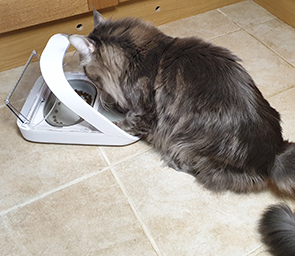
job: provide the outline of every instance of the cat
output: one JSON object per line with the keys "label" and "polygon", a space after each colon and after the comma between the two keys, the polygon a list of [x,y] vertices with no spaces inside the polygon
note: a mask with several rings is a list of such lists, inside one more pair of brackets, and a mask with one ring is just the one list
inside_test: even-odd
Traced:
{"label": "cat", "polygon": [[240,59],[223,47],[216,46],[197,37],[183,38],[174,38],[166,35],[151,24],[135,18],[127,18],[115,20],[105,20],[98,12],[94,11],[95,28],[88,36],[68,35],[69,40],[79,53],[81,63],[87,76],[101,90],[111,95],[119,106],[126,114],[126,119],[116,123],[120,128],[149,142],[159,151],[165,163],[176,170],[191,174],[205,187],[216,192],[230,190],[239,193],[264,190],[269,183],[275,184],[280,191],[291,193],[295,187],[295,144],[283,140],[279,113],[268,103],[256,86],[253,80],[240,63]]}

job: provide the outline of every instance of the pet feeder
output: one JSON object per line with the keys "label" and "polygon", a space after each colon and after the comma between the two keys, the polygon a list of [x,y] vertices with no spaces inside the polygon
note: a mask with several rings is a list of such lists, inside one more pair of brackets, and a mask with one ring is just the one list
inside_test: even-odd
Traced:
{"label": "pet feeder", "polygon": [[[85,75],[83,72],[64,72],[63,65],[64,56],[70,44],[67,36],[60,34],[56,34],[50,38],[40,58],[40,66],[34,71],[28,74],[29,66],[38,63],[31,63],[33,58],[37,58],[38,54],[34,50],[28,61],[20,78],[5,102],[6,104],[18,118],[17,124],[24,138],[30,141],[48,143],[78,144],[105,145],[125,145],[130,144],[140,139],[127,133],[114,124],[113,121],[123,120],[126,116],[109,106],[106,110],[101,103],[102,101],[107,102],[112,100],[110,96],[105,97]],[[24,84],[27,88],[29,83],[33,84],[22,108],[18,111],[21,99],[16,99],[14,104],[12,100],[16,92],[17,88],[21,93],[26,90],[20,90],[19,87]],[[31,82],[30,79],[36,79]]]}

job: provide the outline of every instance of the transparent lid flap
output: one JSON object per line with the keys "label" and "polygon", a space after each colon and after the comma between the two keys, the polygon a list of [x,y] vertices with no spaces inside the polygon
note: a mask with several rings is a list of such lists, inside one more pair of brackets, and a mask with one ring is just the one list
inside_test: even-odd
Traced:
{"label": "transparent lid flap", "polygon": [[19,78],[14,87],[5,101],[5,103],[9,109],[13,112],[22,123],[30,123],[28,113],[23,112],[22,107],[34,84],[41,75],[40,67],[39,63],[40,57],[35,51],[33,51],[26,64]]}

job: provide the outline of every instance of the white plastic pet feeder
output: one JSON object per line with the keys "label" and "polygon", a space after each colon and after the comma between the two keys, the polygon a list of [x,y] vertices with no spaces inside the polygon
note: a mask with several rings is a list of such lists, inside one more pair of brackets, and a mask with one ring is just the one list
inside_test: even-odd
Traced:
{"label": "white plastic pet feeder", "polygon": [[[30,141],[48,143],[79,144],[104,145],[125,145],[130,144],[140,139],[129,134],[117,127],[112,121],[118,121],[126,118],[123,114],[111,108],[107,110],[102,107],[101,100],[102,94],[88,78],[83,73],[71,72],[64,72],[63,67],[63,60],[70,43],[67,37],[61,34],[56,34],[50,38],[41,56],[40,63],[41,76],[38,77],[36,81],[32,81],[33,86],[20,112],[12,103],[11,98],[25,73],[33,57],[38,55],[33,52],[21,76],[16,85],[4,103],[18,116],[17,124],[24,138]],[[103,100],[107,102],[109,98]]]}

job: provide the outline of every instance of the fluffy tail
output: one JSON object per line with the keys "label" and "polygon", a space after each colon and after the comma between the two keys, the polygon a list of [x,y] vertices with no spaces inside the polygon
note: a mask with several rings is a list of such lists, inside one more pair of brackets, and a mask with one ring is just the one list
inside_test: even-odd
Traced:
{"label": "fluffy tail", "polygon": [[[259,231],[262,236],[262,240],[267,246],[270,252],[275,256],[295,256],[295,215],[287,205],[283,204],[281,205],[275,205],[271,206],[266,210],[261,219],[259,225]],[[295,190],[295,143],[290,143],[286,141],[282,152],[276,156],[274,164],[269,175],[270,180],[275,184],[280,191],[295,195],[294,194]]]}
{"label": "fluffy tail", "polygon": [[275,256],[295,256],[295,215],[287,205],[273,205],[268,208],[262,217],[259,224],[259,231],[262,236],[262,240],[268,247],[270,252]]}
{"label": "fluffy tail", "polygon": [[289,194],[293,194],[295,191],[295,143],[290,143],[286,141],[282,152],[276,156],[274,164],[269,177],[273,183],[277,186],[279,190],[283,192],[287,192]]}

